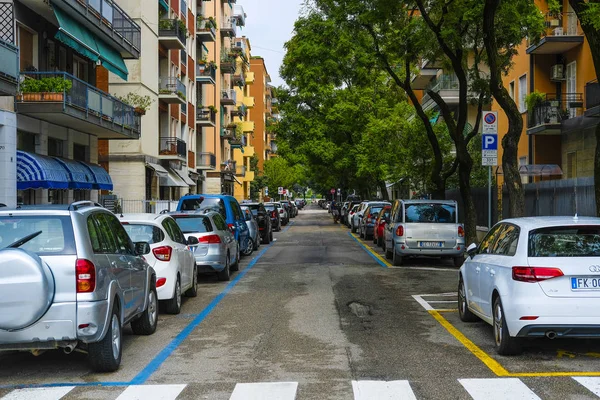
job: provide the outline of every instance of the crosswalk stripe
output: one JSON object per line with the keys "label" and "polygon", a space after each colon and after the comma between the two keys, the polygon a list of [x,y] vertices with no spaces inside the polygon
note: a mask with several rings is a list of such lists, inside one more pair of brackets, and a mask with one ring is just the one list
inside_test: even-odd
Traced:
{"label": "crosswalk stripe", "polygon": [[148,399],[157,400],[175,400],[187,385],[133,385],[126,388],[116,400],[144,400]]}
{"label": "crosswalk stripe", "polygon": [[590,391],[596,395],[600,397],[600,378],[596,377],[573,377],[573,379],[580,383],[582,385]]}
{"label": "crosswalk stripe", "polygon": [[229,400],[295,400],[298,384],[297,382],[266,382],[264,383],[237,383]]}
{"label": "crosswalk stripe", "polygon": [[518,378],[494,378],[490,379],[459,379],[460,384],[464,387],[474,400],[501,400],[505,399],[518,400],[540,400],[540,398],[532,391]]}
{"label": "crosswalk stripe", "polygon": [[2,398],[2,400],[59,400],[67,394],[74,389],[74,386],[65,386],[63,387],[41,388],[34,388],[20,389],[14,390]]}
{"label": "crosswalk stripe", "polygon": [[388,381],[352,381],[353,392],[355,400],[417,400],[408,381],[404,380]]}

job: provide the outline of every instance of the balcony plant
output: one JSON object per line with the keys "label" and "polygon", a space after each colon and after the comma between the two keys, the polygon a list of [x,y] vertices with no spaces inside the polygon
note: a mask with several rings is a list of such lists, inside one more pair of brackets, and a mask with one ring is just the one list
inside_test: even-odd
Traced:
{"label": "balcony plant", "polygon": [[212,112],[216,114],[218,113],[218,111],[216,107],[212,105],[209,105],[207,108]]}
{"label": "balcony plant", "polygon": [[72,88],[72,81],[62,77],[49,77],[38,79],[29,78],[24,80],[20,85],[21,95],[18,96],[18,100],[27,101],[41,101],[62,102],[64,99],[64,94]]}
{"label": "balcony plant", "polygon": [[138,115],[145,115],[146,111],[147,111],[154,100],[151,99],[150,96],[144,96],[134,93],[129,92],[126,96],[120,96],[114,95],[124,103],[133,107],[134,107],[134,112]]}
{"label": "balcony plant", "polygon": [[536,106],[540,104],[546,100],[546,95],[545,93],[541,93],[537,91],[534,91],[525,96],[525,101],[526,107],[529,112],[532,112]]}
{"label": "balcony plant", "polygon": [[159,22],[159,30],[170,30],[174,28],[174,24],[173,20],[165,19],[161,19]]}

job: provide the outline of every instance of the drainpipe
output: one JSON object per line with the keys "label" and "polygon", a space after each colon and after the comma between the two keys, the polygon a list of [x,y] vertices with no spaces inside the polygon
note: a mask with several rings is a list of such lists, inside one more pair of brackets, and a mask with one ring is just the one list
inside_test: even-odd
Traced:
{"label": "drainpipe", "polygon": [[[530,80],[529,85],[531,92],[535,87],[534,71],[535,69],[535,55],[531,54],[529,59],[530,63],[530,67],[529,76]],[[528,135],[528,164],[534,164],[533,141],[533,135]],[[532,178],[530,175],[527,182],[532,183]],[[527,124],[529,124],[529,115],[527,115]]]}

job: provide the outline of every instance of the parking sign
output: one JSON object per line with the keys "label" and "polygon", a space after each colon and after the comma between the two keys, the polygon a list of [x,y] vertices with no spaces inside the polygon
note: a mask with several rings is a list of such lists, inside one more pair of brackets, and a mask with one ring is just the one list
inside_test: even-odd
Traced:
{"label": "parking sign", "polygon": [[489,112],[484,112],[483,117],[483,123],[482,134],[498,134],[498,113],[495,111],[491,111]]}

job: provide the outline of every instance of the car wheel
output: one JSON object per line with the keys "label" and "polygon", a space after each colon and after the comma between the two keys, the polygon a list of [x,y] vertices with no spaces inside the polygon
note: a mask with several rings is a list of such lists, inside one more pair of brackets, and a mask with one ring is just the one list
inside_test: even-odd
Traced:
{"label": "car wheel", "polygon": [[263,240],[263,244],[267,245],[270,244],[270,243],[272,239],[272,230],[269,231],[265,233]]}
{"label": "car wheel", "polygon": [[197,267],[195,266],[194,265],[193,272],[192,287],[188,289],[185,293],[186,297],[197,297],[197,278],[198,280],[197,273]]}
{"label": "car wheel", "polygon": [[153,281],[148,296],[148,304],[146,308],[139,318],[131,322],[131,327],[135,335],[150,335],[154,333],[156,329],[158,320],[158,302],[155,284]]}
{"label": "car wheel", "polygon": [[403,257],[398,255],[394,248],[392,254],[392,262],[394,266],[401,266],[403,263]]}
{"label": "car wheel", "polygon": [[353,223],[351,226],[351,231],[352,233],[356,233],[357,231],[356,227],[355,227]]}
{"label": "car wheel", "polygon": [[[240,262],[241,258],[241,249],[239,245],[238,244],[237,251],[237,256],[235,264],[230,262],[230,270],[231,272],[235,271],[239,271]],[[250,247],[250,249],[252,249],[251,245],[249,245]],[[250,251],[250,253],[251,255],[252,251]],[[249,237],[248,240],[251,240]]]}
{"label": "car wheel", "polygon": [[226,258],[226,262],[225,267],[222,271],[217,272],[217,274],[218,280],[223,281],[229,281],[230,279],[230,258],[229,253]]}
{"label": "car wheel", "polygon": [[251,255],[254,250],[254,241],[252,238],[248,237],[247,237],[245,242],[244,249],[242,252],[242,255],[247,256]]}
{"label": "car wheel", "polygon": [[256,240],[254,240],[254,248],[253,246],[254,251],[258,250],[260,246],[260,242],[262,242],[258,239],[260,239],[260,236],[257,236]]}
{"label": "car wheel", "polygon": [[169,314],[179,314],[181,310],[182,299],[182,295],[181,284],[179,276],[178,276],[175,284],[174,293],[174,297],[170,299],[165,301],[165,311]]}
{"label": "car wheel", "polygon": [[479,320],[479,318],[469,310],[468,305],[466,294],[466,291],[462,277],[461,277],[459,281],[458,292],[458,305],[459,315],[460,319],[464,322],[475,322]]}
{"label": "car wheel", "polygon": [[497,353],[500,355],[516,355],[521,353],[521,348],[519,338],[514,337],[510,337],[500,297],[499,295],[494,302],[493,309],[493,326],[494,336]]}
{"label": "car wheel", "polygon": [[88,344],[88,359],[93,370],[97,372],[115,372],[119,367],[121,362],[122,352],[122,329],[117,308],[113,306],[108,328],[104,337],[101,341]]}

